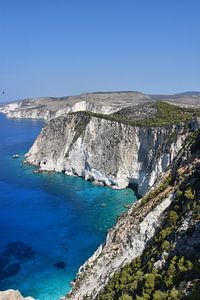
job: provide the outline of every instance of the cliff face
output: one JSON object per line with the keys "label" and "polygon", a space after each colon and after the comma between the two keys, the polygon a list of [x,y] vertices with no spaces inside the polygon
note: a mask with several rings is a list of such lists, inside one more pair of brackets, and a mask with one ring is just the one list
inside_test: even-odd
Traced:
{"label": "cliff face", "polygon": [[[199,204],[200,186],[199,182],[200,168],[200,134],[196,137],[190,135],[174,162],[173,169],[168,172],[147,195],[132,206],[127,213],[120,217],[116,225],[109,231],[106,241],[79,270],[71,292],[62,299],[80,300],[85,299],[112,300],[131,299],[199,299],[200,265],[200,208]],[[189,297],[194,294],[194,298]]]}
{"label": "cliff face", "polygon": [[[165,300],[170,299],[199,299],[200,291],[200,188],[200,131],[190,135],[179,155],[175,161],[168,180],[161,184],[142,200],[143,206],[147,208],[154,201],[159,198],[159,204],[155,204],[157,208],[166,201],[166,193],[172,194],[171,202],[159,218],[160,223],[155,232],[153,237],[145,246],[141,256],[139,250],[136,259],[129,250],[129,259],[132,257],[131,263],[127,264],[116,272],[114,276],[111,274],[109,282],[106,286],[102,284],[102,292],[96,297],[96,289],[97,284],[89,291],[87,299],[92,299],[105,300],[110,299],[114,300],[131,299],[161,299]],[[77,281],[78,285],[75,284],[74,290],[71,294],[72,298],[80,292],[82,284],[79,274]],[[132,228],[134,223],[139,222],[138,229],[142,224],[143,220],[139,220],[141,207],[135,209],[138,213],[130,226]],[[144,234],[142,232],[135,242],[132,235],[132,245],[127,243],[127,247],[134,248],[136,243],[140,241]],[[91,267],[90,273],[92,273],[101,258],[99,256]],[[82,275],[83,285],[86,281],[87,275],[87,270]],[[145,229],[147,234],[152,226],[150,222]],[[86,295],[82,292],[80,299]],[[127,228],[126,233],[130,232],[130,228]],[[150,211],[154,214],[155,209]],[[102,255],[100,256],[104,256],[104,249]]]}
{"label": "cliff face", "polygon": [[92,257],[80,268],[71,292],[68,296],[71,299],[81,300],[87,297],[86,299],[95,299],[98,294],[107,283],[114,273],[120,270],[124,266],[132,261],[136,257],[141,255],[150,239],[154,236],[156,229],[161,225],[162,215],[165,210],[171,203],[173,195],[169,192],[164,200],[156,206],[157,199],[151,203],[140,207],[142,201],[138,201],[135,205],[132,206],[130,210],[119,219],[115,227],[108,233],[105,245],[99,247]]}
{"label": "cliff face", "polygon": [[59,116],[64,116],[70,112],[83,111],[88,111],[97,112],[101,113],[108,114],[115,112],[123,108],[134,106],[140,104],[144,104],[151,103],[152,101],[151,97],[142,93],[136,92],[106,92],[104,93],[87,93],[76,96],[62,97],[58,98],[54,97],[34,98],[7,104],[0,107],[0,112],[5,113],[8,117],[15,118],[29,118],[49,120]]}
{"label": "cliff face", "polygon": [[167,168],[176,156],[184,141],[189,131],[186,125],[168,126],[167,128],[161,127],[143,128],[145,127],[135,127],[112,121],[86,115],[82,113],[78,113],[64,117],[60,117],[50,121],[42,131],[26,156],[27,162],[39,166],[40,170],[63,172],[69,175],[78,175],[97,184],[103,184],[117,188],[126,188],[129,184],[137,185],[139,194],[143,195],[155,182],[161,173],[166,171]]}
{"label": "cliff face", "polygon": [[30,100],[26,101],[21,101],[11,104],[5,106],[0,108],[0,112],[1,112],[7,115],[7,117],[12,118],[38,119],[50,120],[59,116],[63,116],[68,114],[68,113],[80,111],[87,111],[98,112],[102,113],[107,114],[114,112],[118,110],[117,106],[103,105],[103,106],[93,103],[88,102],[90,101],[80,101],[71,103],[66,101],[57,101],[55,100],[51,102],[51,100],[48,101],[44,99],[37,99],[37,101]]}

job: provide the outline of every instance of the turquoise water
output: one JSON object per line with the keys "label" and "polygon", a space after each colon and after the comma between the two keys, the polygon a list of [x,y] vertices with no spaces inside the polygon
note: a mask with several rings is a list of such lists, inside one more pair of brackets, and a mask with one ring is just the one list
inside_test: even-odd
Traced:
{"label": "turquoise water", "polygon": [[[23,164],[23,156],[28,150],[43,126],[41,121],[7,119],[0,114],[0,291],[10,288],[19,289],[24,296],[30,296],[42,300],[57,300],[70,289],[69,283],[74,277],[79,267],[96,249],[105,239],[107,230],[114,224],[118,216],[126,210],[125,205],[132,203],[137,199],[131,189],[117,191],[106,187],[98,187],[79,178],[65,176],[64,174],[48,173],[33,174],[33,167]],[[11,158],[14,153],[20,154],[20,158],[16,159]]]}

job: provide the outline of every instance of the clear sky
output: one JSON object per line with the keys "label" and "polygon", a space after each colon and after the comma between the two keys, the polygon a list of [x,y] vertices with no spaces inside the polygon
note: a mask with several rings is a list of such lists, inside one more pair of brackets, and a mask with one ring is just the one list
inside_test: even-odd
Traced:
{"label": "clear sky", "polygon": [[[129,90],[142,91],[146,93],[172,93],[190,90],[200,90],[200,0],[0,0],[0,101],[4,101],[37,96],[61,96],[93,91]],[[2,90],[6,91],[3,96]]]}

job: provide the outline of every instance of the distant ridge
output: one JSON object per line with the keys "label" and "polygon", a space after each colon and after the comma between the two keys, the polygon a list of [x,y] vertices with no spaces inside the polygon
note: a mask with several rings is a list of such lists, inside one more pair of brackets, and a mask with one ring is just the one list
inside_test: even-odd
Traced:
{"label": "distant ridge", "polygon": [[151,97],[155,99],[166,98],[174,98],[188,96],[200,96],[200,92],[198,91],[188,91],[179,93],[171,94],[147,94]]}
{"label": "distant ridge", "polygon": [[2,106],[10,103],[19,102],[27,103],[29,102],[37,104],[39,101],[42,104],[46,102],[64,102],[65,100],[69,101],[73,99],[73,101],[76,99],[81,101],[83,100],[98,101],[102,101],[105,100],[106,102],[108,97],[112,102],[118,99],[117,102],[123,102],[131,99],[135,100],[140,98],[151,100],[160,100],[172,102],[175,104],[190,106],[196,106],[200,107],[200,91],[187,91],[174,94],[150,94],[137,91],[124,91],[121,90],[117,91],[103,91],[85,92],[78,95],[55,97],[48,96],[40,97],[29,97],[24,99],[13,101],[0,102],[0,106]]}
{"label": "distant ridge", "polygon": [[125,93],[131,93],[140,94],[149,95],[142,92],[131,90],[126,90],[128,91],[124,90],[125,91],[121,90],[117,90],[115,91],[96,91],[92,92],[80,93],[83,94],[107,94],[118,93],[116,94]]}

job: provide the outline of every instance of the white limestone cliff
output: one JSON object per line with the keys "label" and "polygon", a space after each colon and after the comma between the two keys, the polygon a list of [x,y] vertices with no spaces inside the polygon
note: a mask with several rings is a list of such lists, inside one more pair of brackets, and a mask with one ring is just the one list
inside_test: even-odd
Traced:
{"label": "white limestone cliff", "polygon": [[83,177],[86,180],[90,180],[97,184],[106,185],[116,189],[126,188],[129,185],[137,185],[139,194],[142,195],[152,186],[159,177],[161,173],[166,171],[168,166],[170,165],[180,149],[188,133],[188,131],[184,125],[146,128],[144,127],[135,127],[104,119],[95,117],[91,117],[82,113],[78,113],[64,117],[60,117],[50,121],[40,134],[26,156],[26,161],[30,163],[38,166],[40,170],[64,172],[68,175],[75,175]]}

